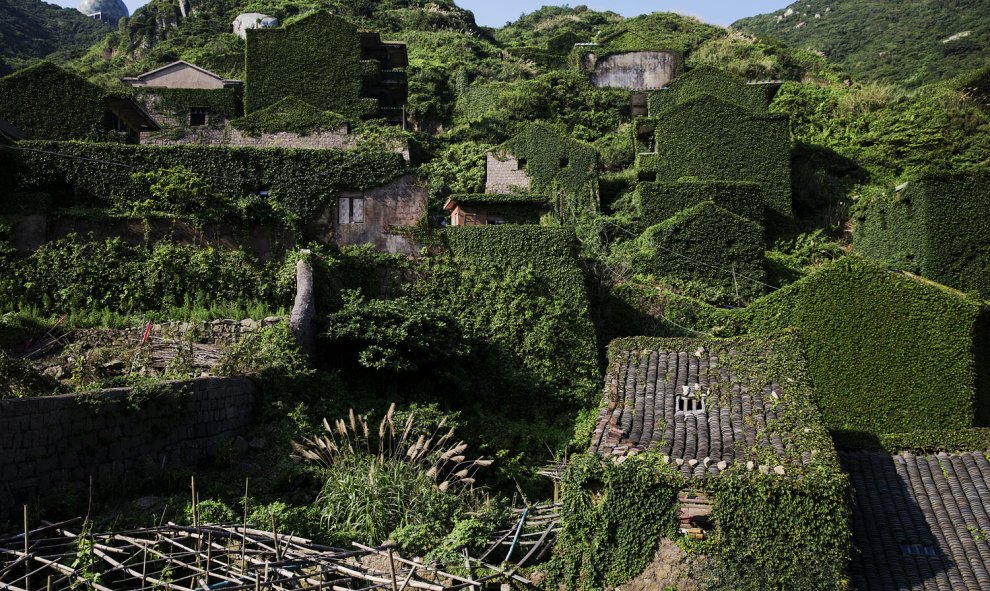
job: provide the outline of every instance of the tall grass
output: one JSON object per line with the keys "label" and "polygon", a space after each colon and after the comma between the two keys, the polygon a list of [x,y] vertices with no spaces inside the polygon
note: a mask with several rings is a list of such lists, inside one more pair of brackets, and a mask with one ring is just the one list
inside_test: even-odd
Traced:
{"label": "tall grass", "polygon": [[443,420],[432,435],[415,435],[415,416],[411,413],[400,431],[394,422],[395,408],[393,403],[375,432],[371,431],[367,420],[351,411],[347,419],[338,419],[332,425],[324,418],[324,434],[293,443],[293,459],[312,462],[324,469],[325,480],[317,500],[323,525],[338,541],[357,540],[371,544],[383,542],[400,527],[419,526],[437,540],[449,532],[458,519],[477,506],[474,484],[476,470],[491,465],[491,460],[466,458],[467,443],[455,439],[455,429],[446,429]]}

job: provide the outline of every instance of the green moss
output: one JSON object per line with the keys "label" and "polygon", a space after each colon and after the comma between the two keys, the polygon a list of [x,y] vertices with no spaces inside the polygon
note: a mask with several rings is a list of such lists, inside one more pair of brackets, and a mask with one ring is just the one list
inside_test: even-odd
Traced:
{"label": "green moss", "polygon": [[272,105],[288,96],[294,96],[320,110],[337,112],[347,117],[361,117],[372,113],[376,108],[375,100],[362,97],[365,69],[361,61],[361,41],[357,29],[345,20],[322,10],[281,28],[253,29],[247,31],[245,111],[251,113]]}
{"label": "green moss", "polygon": [[43,62],[0,79],[0,117],[26,132],[31,139],[94,139],[104,132],[109,112],[105,103],[109,92],[51,63]]}
{"label": "green moss", "polygon": [[906,432],[911,430],[964,428],[988,424],[984,369],[985,342],[983,308],[979,302],[927,281],[890,272],[879,265],[853,256],[825,265],[812,274],[754,303],[746,312],[755,333],[766,334],[792,325],[802,333],[819,404],[830,428],[881,433]]}
{"label": "green moss", "polygon": [[990,168],[976,172],[962,173],[930,173],[912,182],[902,191],[879,195],[872,200],[859,205],[855,218],[854,243],[856,250],[906,270],[917,272],[926,277],[961,290],[978,292],[983,297],[990,297],[990,222],[985,214],[990,207]]}
{"label": "green moss", "polygon": [[285,132],[307,135],[323,131],[337,129],[348,123],[345,117],[330,111],[322,111],[295,97],[291,96],[231,122],[232,126],[247,135],[252,136]]}

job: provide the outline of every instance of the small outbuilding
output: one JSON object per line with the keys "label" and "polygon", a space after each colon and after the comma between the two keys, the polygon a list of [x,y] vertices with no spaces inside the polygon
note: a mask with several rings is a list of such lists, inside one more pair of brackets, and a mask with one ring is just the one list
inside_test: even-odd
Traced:
{"label": "small outbuilding", "polygon": [[521,224],[538,224],[542,216],[550,213],[551,209],[545,196],[530,194],[461,194],[453,196],[447,200],[444,209],[450,212],[451,226],[470,226],[499,225],[508,223]]}

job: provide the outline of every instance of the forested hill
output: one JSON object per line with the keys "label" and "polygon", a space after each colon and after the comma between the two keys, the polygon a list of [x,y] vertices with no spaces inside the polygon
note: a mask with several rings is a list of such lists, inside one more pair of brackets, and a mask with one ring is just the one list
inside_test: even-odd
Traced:
{"label": "forested hill", "polygon": [[880,80],[912,87],[950,78],[979,66],[990,58],[990,3],[985,0],[918,0],[893,2],[885,0],[801,0],[782,10],[740,20],[732,26],[751,34],[776,37],[796,47],[817,50],[855,79],[861,81]]}
{"label": "forested hill", "polygon": [[59,61],[79,54],[113,30],[112,26],[87,17],[74,9],[64,8],[36,0],[0,0],[0,76],[29,64],[35,60],[46,57]]}

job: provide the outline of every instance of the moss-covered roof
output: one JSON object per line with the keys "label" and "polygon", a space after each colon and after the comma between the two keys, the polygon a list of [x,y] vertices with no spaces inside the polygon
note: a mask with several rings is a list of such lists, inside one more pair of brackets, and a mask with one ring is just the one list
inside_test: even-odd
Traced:
{"label": "moss-covered roof", "polygon": [[[650,449],[661,452],[687,479],[714,476],[739,463],[752,470],[783,475],[803,472],[803,468],[823,462],[835,464],[835,452],[816,407],[812,402],[810,380],[795,337],[781,336],[776,339],[620,339],[611,343],[604,399],[591,447],[593,453],[619,457]],[[685,402],[685,398],[694,398],[695,402]]]}

